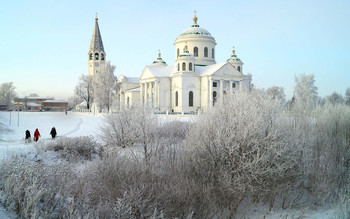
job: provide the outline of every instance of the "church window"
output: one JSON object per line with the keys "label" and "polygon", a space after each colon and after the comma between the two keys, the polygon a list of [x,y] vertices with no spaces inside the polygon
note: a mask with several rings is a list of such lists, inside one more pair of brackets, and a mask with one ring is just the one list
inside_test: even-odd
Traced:
{"label": "church window", "polygon": [[104,54],[102,52],[101,56],[101,60],[104,60]]}
{"label": "church window", "polygon": [[191,90],[189,93],[189,106],[192,107],[193,107],[193,93]]}
{"label": "church window", "polygon": [[212,49],[212,57],[214,60],[215,56],[215,51],[213,47]]}
{"label": "church window", "polygon": [[127,109],[131,108],[130,107],[129,105],[130,101],[129,97],[127,97]]}
{"label": "church window", "polygon": [[217,82],[213,82],[213,87],[217,87]]}
{"label": "church window", "polygon": [[213,93],[213,107],[217,99],[217,93],[215,90]]}
{"label": "church window", "polygon": [[89,60],[92,60],[92,53],[90,53],[89,58]]}
{"label": "church window", "polygon": [[182,71],[186,71],[186,63],[184,61],[182,64]]}
{"label": "church window", "polygon": [[208,57],[208,48],[206,46],[204,49],[204,57]]}
{"label": "church window", "polygon": [[97,53],[95,53],[95,60],[99,60],[99,54]]}
{"label": "church window", "polygon": [[178,106],[178,92],[176,90],[175,95],[175,106]]}
{"label": "church window", "polygon": [[192,71],[192,63],[189,63],[189,71]]}
{"label": "church window", "polygon": [[240,73],[241,69],[239,65],[237,68]]}
{"label": "church window", "polygon": [[178,69],[176,70],[180,71],[180,63],[178,63]]}
{"label": "church window", "polygon": [[234,83],[232,83],[232,88],[235,88],[236,86],[236,84]]}
{"label": "church window", "polygon": [[180,54],[179,49],[179,47],[177,50],[177,57],[179,57],[179,52]]}
{"label": "church window", "polygon": [[198,47],[194,47],[193,53],[194,55],[194,57],[198,57]]}

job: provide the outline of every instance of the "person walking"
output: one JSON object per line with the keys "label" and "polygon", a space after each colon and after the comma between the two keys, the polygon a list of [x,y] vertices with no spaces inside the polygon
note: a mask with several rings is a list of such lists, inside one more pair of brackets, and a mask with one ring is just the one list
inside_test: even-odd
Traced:
{"label": "person walking", "polygon": [[41,136],[39,131],[38,130],[37,128],[34,133],[34,141],[36,141],[37,142],[40,136]]}
{"label": "person walking", "polygon": [[29,130],[26,130],[25,133],[25,142],[28,143],[31,141],[31,135]]}
{"label": "person walking", "polygon": [[57,133],[55,128],[54,126],[51,130],[50,135],[52,136],[52,140],[53,139],[56,137]]}

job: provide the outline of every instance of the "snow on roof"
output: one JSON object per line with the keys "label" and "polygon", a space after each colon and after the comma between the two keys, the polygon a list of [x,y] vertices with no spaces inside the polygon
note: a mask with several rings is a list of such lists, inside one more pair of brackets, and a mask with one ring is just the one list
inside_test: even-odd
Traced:
{"label": "snow on roof", "polygon": [[85,101],[83,101],[83,102],[77,105],[78,106],[87,106],[87,102]]}
{"label": "snow on roof", "polygon": [[135,88],[124,91],[126,92],[140,92],[140,87],[136,88]]}
{"label": "snow on roof", "polygon": [[220,63],[207,66],[195,66],[195,72],[201,73],[199,74],[202,76],[208,76],[213,74],[226,64],[228,63],[226,62],[222,63]]}
{"label": "snow on roof", "polygon": [[153,65],[147,65],[148,68],[152,73],[155,77],[170,77],[171,75],[171,74],[176,72],[176,67],[174,66],[169,66]]}
{"label": "snow on roof", "polygon": [[42,102],[49,103],[65,103],[68,101],[62,100],[46,100]]}
{"label": "snow on roof", "polygon": [[138,77],[126,77],[127,82],[132,83],[140,83],[140,81]]}

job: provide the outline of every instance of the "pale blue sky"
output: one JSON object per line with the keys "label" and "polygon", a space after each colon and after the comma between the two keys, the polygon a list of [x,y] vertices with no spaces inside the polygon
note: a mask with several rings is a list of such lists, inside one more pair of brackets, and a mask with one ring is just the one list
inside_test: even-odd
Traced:
{"label": "pale blue sky", "polygon": [[334,90],[344,95],[346,87],[350,87],[350,1],[335,0],[331,1],[314,0],[294,1],[271,0],[265,1],[181,1],[160,1],[156,0],[132,1],[59,1],[55,0],[33,1],[2,1],[0,9],[0,49],[2,56],[0,60],[0,83],[14,81],[18,95],[24,95],[35,92],[42,96],[53,96],[57,99],[66,99],[71,96],[81,74],[88,74],[88,53],[94,25],[95,12],[98,12],[100,29],[107,57],[116,67],[116,75],[139,77],[145,65],[151,64],[157,58],[158,48],[162,53],[163,60],[172,66],[175,59],[175,50],[173,44],[178,35],[192,24],[193,11],[197,10],[198,24],[209,31],[216,40],[216,62],[224,62],[230,57],[233,44],[236,48],[236,53],[244,63],[244,73],[251,73],[256,87],[265,89],[274,85],[284,87],[288,98],[292,97],[294,85],[294,76],[303,73],[314,74],[320,96],[330,95]]}

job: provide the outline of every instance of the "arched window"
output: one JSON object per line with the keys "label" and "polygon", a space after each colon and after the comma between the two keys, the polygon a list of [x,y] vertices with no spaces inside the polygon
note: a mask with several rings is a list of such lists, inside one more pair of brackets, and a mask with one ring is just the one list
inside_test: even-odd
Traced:
{"label": "arched window", "polygon": [[214,60],[215,56],[215,52],[213,47],[212,49],[212,57]]}
{"label": "arched window", "polygon": [[104,54],[102,52],[101,56],[101,60],[104,60]]}
{"label": "arched window", "polygon": [[97,53],[95,53],[95,60],[99,60],[99,54]]}
{"label": "arched window", "polygon": [[198,47],[194,47],[193,53],[194,57],[198,57]]}
{"label": "arched window", "polygon": [[182,71],[186,71],[186,63],[184,61],[182,64]]}
{"label": "arched window", "polygon": [[189,71],[192,71],[192,63],[189,63]]}
{"label": "arched window", "polygon": [[189,93],[189,106],[192,107],[193,107],[193,93],[191,90]]}
{"label": "arched window", "polygon": [[180,52],[178,47],[177,52],[177,57],[179,57],[179,52]]}
{"label": "arched window", "polygon": [[89,60],[92,60],[92,53],[90,53],[89,58]]}
{"label": "arched window", "polygon": [[177,70],[180,71],[180,63],[178,63],[178,65]]}
{"label": "arched window", "polygon": [[208,57],[208,48],[206,46],[204,49],[204,57]]}
{"label": "arched window", "polygon": [[217,98],[217,93],[215,90],[213,93],[213,107],[215,103]]}
{"label": "arched window", "polygon": [[239,65],[237,68],[240,73],[241,69]]}
{"label": "arched window", "polygon": [[176,90],[175,95],[175,106],[178,106],[178,92]]}

